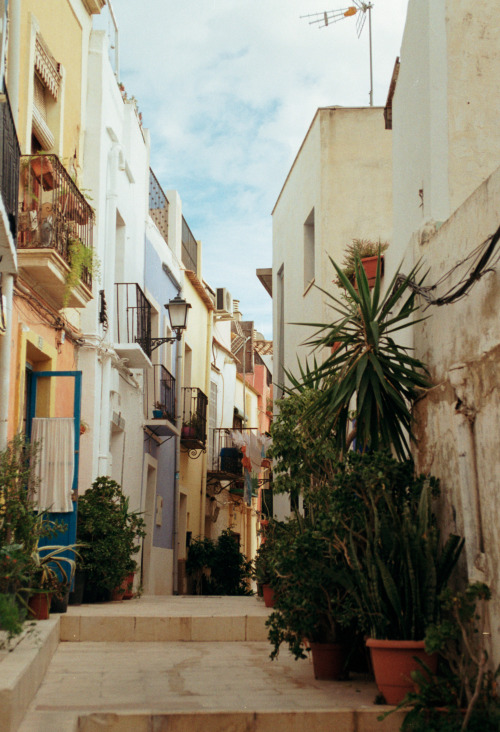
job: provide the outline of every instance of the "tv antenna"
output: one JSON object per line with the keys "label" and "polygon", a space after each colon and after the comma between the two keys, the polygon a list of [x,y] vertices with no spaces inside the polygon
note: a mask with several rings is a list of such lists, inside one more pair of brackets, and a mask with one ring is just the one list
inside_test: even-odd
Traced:
{"label": "tv antenna", "polygon": [[371,2],[365,2],[362,0],[351,0],[354,4],[345,8],[299,16],[302,18],[314,18],[308,22],[310,25],[317,24],[319,29],[341,21],[352,16],[357,15],[356,22],[356,29],[358,38],[360,38],[368,13],[369,27],[369,50],[370,72],[370,90],[369,94],[370,106],[373,106],[373,71],[372,48],[372,35],[371,12],[373,5]]}

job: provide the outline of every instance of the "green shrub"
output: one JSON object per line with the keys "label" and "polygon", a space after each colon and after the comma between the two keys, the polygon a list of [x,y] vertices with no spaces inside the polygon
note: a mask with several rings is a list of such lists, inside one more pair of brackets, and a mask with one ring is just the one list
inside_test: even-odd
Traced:
{"label": "green shrub", "polygon": [[240,551],[237,538],[231,530],[224,530],[215,543],[209,538],[197,539],[191,542],[186,563],[186,573],[194,580],[196,594],[211,595],[248,595],[253,594],[248,584],[251,574],[252,565]]}
{"label": "green shrub", "polygon": [[86,587],[90,587],[95,593],[95,599],[104,599],[114,589],[120,586],[126,576],[137,569],[137,565],[132,556],[140,550],[138,540],[145,536],[145,523],[139,513],[129,510],[129,498],[123,495],[120,485],[108,477],[102,476],[96,479],[89,490],[78,499],[77,540],[79,544],[86,545],[80,550],[81,557],[77,566],[85,571]]}

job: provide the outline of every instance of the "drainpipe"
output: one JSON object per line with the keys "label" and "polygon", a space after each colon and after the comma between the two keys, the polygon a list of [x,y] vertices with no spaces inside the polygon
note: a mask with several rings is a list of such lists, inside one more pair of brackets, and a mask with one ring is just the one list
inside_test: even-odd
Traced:
{"label": "drainpipe", "polygon": [[[205,537],[205,500],[207,488],[207,463],[208,457],[206,449],[202,457],[202,476],[200,492],[200,526],[199,537]],[[206,365],[205,388],[208,400],[208,408],[210,401],[210,386],[211,360],[210,356],[211,352],[212,337],[213,317],[212,311],[208,309],[207,318],[207,330],[206,353]],[[209,440],[208,427],[208,421],[206,427],[206,436]]]}
{"label": "drainpipe", "polygon": [[[10,361],[12,329],[14,273],[2,272],[2,293],[5,297],[6,331],[0,339],[0,394],[5,395],[0,401],[0,451],[5,450],[8,442],[8,424],[10,384]],[[19,91],[20,59],[20,0],[11,0],[9,15],[8,89],[14,123],[16,130],[18,123]],[[7,28],[3,27],[2,32],[5,38]]]}

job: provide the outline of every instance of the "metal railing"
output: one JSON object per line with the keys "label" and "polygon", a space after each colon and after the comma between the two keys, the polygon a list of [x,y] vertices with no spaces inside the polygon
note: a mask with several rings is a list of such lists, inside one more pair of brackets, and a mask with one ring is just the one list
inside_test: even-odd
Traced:
{"label": "metal railing", "polygon": [[197,254],[198,244],[186,221],[183,216],[182,221],[182,263],[190,270],[197,274]]}
{"label": "metal railing", "polygon": [[115,339],[117,343],[138,343],[147,356],[151,357],[151,305],[137,283],[116,283],[115,325]]}
{"label": "metal railing", "polygon": [[198,387],[182,387],[182,425],[181,440],[187,442],[196,442],[206,446],[206,436],[208,398]]}
{"label": "metal railing", "polygon": [[175,422],[175,378],[162,364],[155,364],[152,372],[146,382],[145,398],[146,400],[146,414],[149,416],[158,417],[153,412],[161,412],[161,418]]}
{"label": "metal railing", "polygon": [[2,197],[7,214],[12,235],[15,241],[17,234],[20,157],[20,149],[13,117],[8,96],[5,91],[0,97],[1,104],[0,109],[0,187]]}
{"label": "metal railing", "polygon": [[169,203],[167,198],[159,182],[150,168],[149,189],[149,214],[168,245],[168,225]]}
{"label": "metal railing", "polygon": [[207,467],[208,471],[218,473],[229,474],[235,476],[243,476],[243,468],[242,464],[243,454],[241,450],[232,437],[231,432],[238,432],[242,434],[249,434],[260,435],[259,430],[255,428],[215,428],[209,430],[208,466]]}
{"label": "metal railing", "polygon": [[[77,248],[93,249],[93,210],[56,155],[21,155],[19,216],[18,225],[18,248],[53,248],[71,266],[72,256],[82,257]],[[83,266],[80,279],[91,289],[92,279],[90,268]]]}

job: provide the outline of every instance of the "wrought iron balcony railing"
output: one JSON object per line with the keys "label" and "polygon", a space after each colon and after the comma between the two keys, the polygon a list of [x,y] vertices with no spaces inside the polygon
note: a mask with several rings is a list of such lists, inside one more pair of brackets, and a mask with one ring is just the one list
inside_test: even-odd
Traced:
{"label": "wrought iron balcony railing", "polygon": [[152,416],[157,419],[167,419],[174,424],[175,420],[175,378],[163,365],[155,364],[150,378],[146,381],[147,387],[146,391],[147,407],[147,414]]}
{"label": "wrought iron balcony railing", "polygon": [[165,241],[168,245],[168,224],[169,202],[159,182],[150,168],[149,189],[149,213]]}
{"label": "wrought iron balcony railing", "polygon": [[[92,250],[93,240],[93,210],[56,155],[39,155],[25,155],[21,157],[19,214],[18,227],[18,249],[42,248],[55,250],[67,264],[71,265],[72,256],[77,256],[81,259],[81,252],[77,254],[80,247]],[[91,268],[83,266],[80,278],[90,290],[92,285]]]}
{"label": "wrought iron balcony railing", "polygon": [[182,263],[190,270],[197,274],[197,254],[198,244],[186,221],[183,216],[182,221]]}
{"label": "wrought iron balcony railing", "polygon": [[120,344],[138,344],[147,356],[151,357],[151,305],[137,283],[116,283],[115,302],[115,343]]}
{"label": "wrought iron balcony railing", "polygon": [[206,445],[206,437],[207,415],[208,400],[206,395],[198,388],[194,387],[182,387],[182,421],[181,442],[185,444],[189,449],[205,449]]}
{"label": "wrought iron balcony railing", "polygon": [[5,91],[0,97],[0,190],[8,218],[12,236],[16,241],[17,233],[18,203],[19,189],[20,148],[8,96]]}
{"label": "wrought iron balcony railing", "polygon": [[[222,428],[209,429],[208,465],[207,468],[209,472],[223,480],[225,475],[227,480],[243,476],[243,453],[240,446],[241,442],[234,439],[234,434],[239,433],[245,438],[252,436],[258,438],[261,434],[257,428],[240,428],[236,429]],[[261,457],[259,453],[259,460],[252,462],[252,468],[254,472],[258,472],[261,465]],[[248,457],[253,458],[252,451],[247,450]],[[251,441],[245,439],[246,443]]]}

